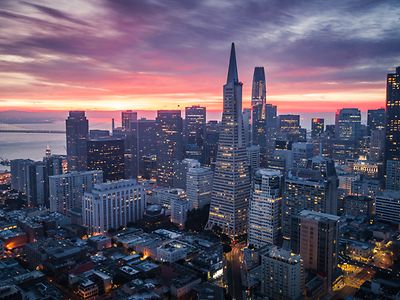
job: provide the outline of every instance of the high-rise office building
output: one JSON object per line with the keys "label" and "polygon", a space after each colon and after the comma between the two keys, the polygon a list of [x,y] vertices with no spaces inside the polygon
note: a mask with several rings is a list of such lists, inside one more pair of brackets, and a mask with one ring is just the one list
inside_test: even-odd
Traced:
{"label": "high-rise office building", "polygon": [[103,172],[97,170],[95,171],[88,171],[78,172],[74,171],[69,173],[51,176],[49,178],[49,193],[50,211],[55,211],[66,214],[73,208],[82,208],[82,198],[85,192],[90,192],[95,184],[102,183],[103,181]]}
{"label": "high-rise office building", "polygon": [[290,299],[301,299],[304,287],[304,274],[301,256],[284,249],[274,246],[272,247],[266,247],[260,250],[261,262],[261,292],[269,299],[285,300]]}
{"label": "high-rise office building", "polygon": [[121,111],[121,121],[122,129],[126,131],[129,131],[133,129],[137,120],[137,112],[131,110]]}
{"label": "high-rise office building", "polygon": [[278,245],[281,237],[281,206],[283,186],[283,176],[280,171],[269,169],[260,169],[254,173],[249,208],[248,243],[256,248],[260,248],[266,245]]}
{"label": "high-rise office building", "polygon": [[333,160],[317,156],[307,162],[307,168],[292,170],[288,175],[285,181],[285,186],[282,205],[282,230],[284,239],[289,241],[290,237],[292,224],[292,217],[298,215],[302,210],[306,209],[324,213],[337,215],[337,199],[338,179]]}
{"label": "high-rise office building", "polygon": [[242,119],[243,119],[244,132],[245,142],[246,146],[250,146],[251,142],[251,109],[247,108],[243,109],[243,115]]}
{"label": "high-rise office building", "polygon": [[293,168],[303,168],[307,167],[307,163],[313,156],[313,144],[311,143],[301,142],[297,142],[292,144],[292,154],[293,158],[292,163]]}
{"label": "high-rise office building", "polygon": [[[389,176],[388,169],[392,169],[400,166],[400,123],[399,121],[400,117],[400,66],[396,68],[396,73],[389,73],[387,76],[387,85],[386,108],[386,122],[385,165],[387,172],[387,176]],[[392,179],[388,179],[392,181]]]}
{"label": "high-rise office building", "polygon": [[86,170],[86,166],[87,158],[86,160],[87,150],[87,141],[89,134],[89,123],[85,115],[85,111],[70,111],[69,116],[66,120],[66,138],[68,169],[70,171],[79,171]]}
{"label": "high-rise office building", "polygon": [[44,206],[48,204],[48,197],[46,185],[46,176],[47,178],[46,164],[40,161],[31,164],[27,166],[27,193],[26,191],[27,196],[28,204],[36,206]]}
{"label": "high-rise office building", "polygon": [[279,132],[277,133],[278,137],[278,139],[282,140],[286,140],[294,142],[299,142],[306,141],[306,130],[300,127],[300,115],[293,115],[289,114],[287,115],[279,115]]}
{"label": "high-rise office building", "polygon": [[196,168],[201,166],[199,165],[201,165],[199,161],[195,159],[186,158],[181,161],[175,161],[174,164],[173,186],[173,187],[178,188],[180,188],[186,190],[187,178],[187,173],[190,168]]}
{"label": "high-rise office building", "polygon": [[338,226],[339,216],[307,210],[302,210],[297,217],[293,217],[292,244],[292,250],[301,256],[306,270],[313,271],[326,278],[328,290],[331,290],[333,281],[335,280],[334,274],[337,267],[338,243]]}
{"label": "high-rise office building", "polygon": [[384,108],[379,108],[381,109],[368,110],[367,119],[367,130],[369,135],[370,135],[372,130],[383,129],[385,129],[386,125],[386,112]]}
{"label": "high-rise office building", "polygon": [[286,132],[290,133],[291,132],[295,132],[299,130],[300,128],[300,115],[292,115],[288,114],[286,115],[279,115],[279,119],[278,117],[279,123],[279,130],[282,132]]}
{"label": "high-rise office building", "polygon": [[335,122],[335,132],[337,140],[346,141],[350,141],[356,143],[361,136],[361,113],[359,109],[355,108],[344,108],[336,111]]}
{"label": "high-rise office building", "polygon": [[190,209],[199,209],[211,203],[211,194],[213,178],[213,174],[212,170],[208,167],[196,167],[194,168],[189,168],[186,177],[187,181],[186,185],[187,195],[188,200]]}
{"label": "high-rise office building", "polygon": [[185,107],[185,122],[184,135],[185,153],[185,157],[199,160],[200,162],[204,163],[204,151],[206,135],[206,107],[197,106]]}
{"label": "high-rise office building", "polygon": [[33,164],[33,161],[29,159],[14,159],[16,160],[11,160],[10,164],[11,174],[11,188],[20,192],[24,194],[26,194],[27,190],[27,170],[29,165]]}
{"label": "high-rise office building", "polygon": [[386,170],[386,189],[400,191],[400,160],[389,160],[387,161]]}
{"label": "high-rise office building", "polygon": [[266,138],[265,145],[265,151],[261,151],[260,164],[263,168],[267,166],[267,162],[270,156],[273,155],[276,136],[277,136],[278,123],[277,112],[277,106],[270,104],[265,104],[265,140]]}
{"label": "high-rise office building", "polygon": [[255,67],[253,76],[252,91],[252,98],[251,102],[252,110],[252,141],[253,145],[259,145],[261,148],[265,148],[266,142],[266,119],[265,115],[266,93],[266,83],[264,67]]}
{"label": "high-rise office building", "polygon": [[387,190],[376,196],[375,201],[375,214],[377,219],[381,221],[392,223],[398,225],[400,224],[400,190],[396,191],[391,190]]}
{"label": "high-rise office building", "polygon": [[121,180],[98,184],[94,185],[92,191],[84,193],[82,211],[83,225],[87,227],[91,233],[102,233],[106,232],[110,229],[117,229],[122,226],[124,227],[131,222],[137,222],[142,218],[145,208],[145,200],[143,186],[137,184],[135,180],[132,179],[128,180]]}
{"label": "high-rise office building", "polygon": [[224,98],[221,131],[219,136],[218,151],[215,167],[211,203],[208,223],[207,227],[211,229],[216,226],[231,238],[235,238],[247,232],[247,211],[250,188],[246,148],[242,115],[242,84],[238,78],[235,49],[234,44],[232,43],[227,81],[224,87]]}
{"label": "high-rise office building", "polygon": [[158,172],[158,183],[163,186],[173,186],[173,177],[174,161],[181,161],[183,157],[183,123],[180,110],[159,110],[157,113],[156,124],[157,122],[157,146],[158,152],[157,156]]}
{"label": "high-rise office building", "polygon": [[103,177],[104,181],[110,181],[122,179],[125,177],[124,145],[124,140],[116,138],[105,138],[101,139],[89,140],[87,144],[87,166],[88,170],[103,170]]}
{"label": "high-rise office building", "polygon": [[146,155],[141,157],[141,163],[139,173],[141,177],[141,178],[149,180],[156,180],[157,176],[157,156],[155,155]]}
{"label": "high-rise office building", "polygon": [[[143,176],[142,170],[146,170],[145,165],[148,166],[149,160],[145,160],[147,159],[143,157],[152,157],[151,164],[153,165],[157,163],[157,153],[158,155],[157,147],[156,120],[139,119],[137,123],[138,128],[137,133],[138,134],[137,141],[137,147],[138,145],[137,154],[139,162],[137,163],[139,169],[138,174]],[[153,160],[155,157],[155,161]]]}
{"label": "high-rise office building", "polygon": [[311,125],[311,137],[313,138],[317,138],[321,136],[323,134],[324,130],[324,119],[322,118],[312,118]]}
{"label": "high-rise office building", "polygon": [[260,167],[260,146],[258,145],[251,145],[246,148],[247,151],[248,161],[249,170],[250,180],[254,174]]}
{"label": "high-rise office building", "polygon": [[205,156],[205,164],[206,166],[213,167],[217,156],[218,144],[220,129],[220,123],[217,122],[219,121],[209,121],[206,125],[206,135]]}
{"label": "high-rise office building", "polygon": [[385,130],[383,129],[372,129],[370,135],[370,140],[369,151],[368,155],[370,160],[376,162],[382,162],[384,158],[385,142]]}
{"label": "high-rise office building", "polygon": [[266,129],[267,143],[269,140],[269,138],[273,138],[275,136],[275,132],[278,127],[277,107],[271,104],[266,104],[265,109],[265,113],[266,121],[265,119],[266,125]]}

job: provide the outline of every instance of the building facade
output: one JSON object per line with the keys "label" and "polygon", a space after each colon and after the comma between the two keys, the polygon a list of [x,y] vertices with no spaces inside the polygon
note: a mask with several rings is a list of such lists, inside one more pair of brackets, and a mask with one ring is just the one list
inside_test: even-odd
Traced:
{"label": "building facade", "polygon": [[137,181],[132,180],[122,180],[98,184],[94,186],[91,192],[85,192],[83,199],[82,213],[83,221],[83,225],[87,227],[91,233],[102,233],[112,229],[116,229],[122,226],[126,226],[130,222],[135,222],[141,219],[143,215],[146,206],[143,187],[135,182]]}
{"label": "building facade", "polygon": [[249,214],[248,243],[256,248],[260,248],[266,245],[278,245],[281,238],[281,211],[283,184],[283,176],[280,171],[268,169],[261,169],[256,171],[253,179],[251,197],[250,196]]}
{"label": "building facade", "polygon": [[103,170],[103,177],[104,181],[108,181],[117,180],[125,178],[124,140],[117,138],[103,138],[99,139],[89,140],[87,144],[87,166],[88,170]]}
{"label": "building facade", "polygon": [[287,250],[275,246],[271,247],[266,247],[260,250],[261,262],[261,292],[269,299],[285,300],[290,299],[301,299],[304,287],[304,276],[301,255],[296,255]]}
{"label": "building facade", "polygon": [[224,99],[221,129],[218,146],[218,152],[215,167],[211,202],[209,218],[207,228],[213,229],[215,227],[220,229],[231,238],[235,239],[239,236],[245,234],[247,230],[247,211],[250,187],[247,156],[242,115],[242,84],[238,78],[235,49],[234,44],[232,44],[227,81],[224,87]]}
{"label": "building facade", "polygon": [[196,167],[194,168],[189,168],[188,170],[186,180],[187,178],[186,188],[189,205],[190,209],[201,209],[206,205],[210,204],[211,200],[211,196],[213,177],[213,173],[210,167]]}
{"label": "building facade", "polygon": [[50,211],[60,212],[61,213],[66,214],[73,208],[82,208],[82,199],[85,192],[90,192],[95,184],[102,183],[103,181],[103,171],[90,171],[76,172],[76,171],[64,174],[51,176],[49,178],[49,193]]}
{"label": "building facade", "polygon": [[68,171],[81,171],[86,170],[87,140],[89,136],[89,123],[85,115],[85,111],[70,111],[67,119],[66,120],[66,145],[67,151]]}
{"label": "building facade", "polygon": [[173,184],[174,162],[177,161],[181,161],[183,157],[183,121],[181,117],[181,110],[159,110],[157,113],[156,123],[157,131],[157,147],[158,183],[163,186],[171,187]]}

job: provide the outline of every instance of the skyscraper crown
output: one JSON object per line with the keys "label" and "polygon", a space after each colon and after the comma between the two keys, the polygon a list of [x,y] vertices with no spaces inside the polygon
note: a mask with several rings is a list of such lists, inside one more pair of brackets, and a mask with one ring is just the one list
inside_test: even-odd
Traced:
{"label": "skyscraper crown", "polygon": [[227,79],[227,83],[234,82],[238,82],[238,76],[237,65],[236,60],[235,47],[234,43],[232,43],[230,57],[228,73]]}

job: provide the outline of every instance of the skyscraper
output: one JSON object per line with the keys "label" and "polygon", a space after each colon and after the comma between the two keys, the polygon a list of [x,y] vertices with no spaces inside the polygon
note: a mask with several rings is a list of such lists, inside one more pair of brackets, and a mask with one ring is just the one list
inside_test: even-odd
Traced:
{"label": "skyscraper", "polygon": [[317,156],[307,162],[307,169],[292,170],[288,175],[285,181],[285,187],[282,206],[282,229],[284,240],[290,239],[292,224],[292,218],[305,209],[311,210],[324,213],[337,214],[337,197],[338,179],[333,160]]}
{"label": "skyscraper", "polygon": [[220,130],[220,123],[217,122],[219,121],[209,121],[206,125],[206,135],[205,156],[205,165],[212,167],[213,167],[216,159],[218,147],[218,143]]}
{"label": "skyscraper", "polygon": [[243,108],[243,114],[242,118],[243,120],[244,132],[245,142],[246,146],[250,146],[251,142],[251,126],[250,122],[251,118],[251,111],[249,108],[245,108],[244,110]]}
{"label": "skyscraper", "polygon": [[324,119],[322,118],[312,118],[311,125],[311,134],[312,138],[316,138],[321,136],[321,135],[324,131]]}
{"label": "skyscraper", "polygon": [[258,145],[263,149],[265,146],[265,115],[266,93],[266,84],[264,67],[255,67],[253,76],[252,91],[252,99],[251,103],[252,107],[252,142],[254,145]]}
{"label": "skyscraper", "polygon": [[303,260],[305,269],[316,272],[327,279],[328,290],[332,289],[332,284],[334,280],[334,273],[337,267],[338,243],[338,224],[339,216],[307,210],[302,210],[298,216],[293,218],[292,243],[292,248],[294,252],[300,254]]}
{"label": "skyscraper", "polygon": [[128,131],[132,129],[134,125],[137,121],[137,112],[135,112],[131,110],[121,111],[121,121],[122,129]]}
{"label": "skyscraper", "polygon": [[[387,87],[386,110],[386,128],[385,161],[385,165],[387,169],[390,163],[390,169],[400,169],[400,121],[399,123],[400,115],[400,66],[396,68],[396,73],[391,73],[387,75]],[[388,176],[391,174],[387,174]]]}
{"label": "skyscraper", "polygon": [[124,140],[115,138],[103,138],[101,139],[94,139],[88,141],[88,149],[87,160],[88,158],[87,166],[88,170],[103,170],[103,175],[104,181],[109,181],[123,179],[125,176],[124,147]]}
{"label": "skyscraper", "polygon": [[335,122],[335,132],[337,140],[346,141],[350,141],[356,143],[361,136],[361,113],[359,109],[355,108],[344,108],[336,111]]}
{"label": "skyscraper", "polygon": [[249,209],[248,243],[256,248],[260,248],[266,245],[278,245],[281,234],[281,207],[283,184],[283,176],[280,171],[269,169],[259,169],[254,175],[250,200]]}
{"label": "skyscraper", "polygon": [[28,159],[14,159],[16,160],[11,160],[10,166],[11,170],[11,188],[20,192],[24,194],[28,193],[27,192],[27,174],[28,166],[34,163],[32,160]]}
{"label": "skyscraper", "polygon": [[45,185],[46,181],[46,164],[40,161],[31,164],[27,166],[27,194],[28,204],[31,205],[40,206],[47,205],[48,197],[47,190]]}
{"label": "skyscraper", "polygon": [[370,135],[372,130],[383,129],[385,128],[386,124],[386,112],[384,108],[379,108],[381,109],[368,110],[367,121],[367,126],[368,134]]}
{"label": "skyscraper", "polygon": [[204,163],[204,149],[205,145],[206,123],[206,107],[197,106],[185,107],[185,128],[184,132],[185,140],[185,157],[190,158],[196,159],[203,163]]}
{"label": "skyscraper", "polygon": [[261,160],[260,162],[261,166],[266,167],[267,165],[267,161],[271,155],[273,155],[274,150],[274,146],[276,137],[278,124],[277,113],[277,106],[275,106],[271,104],[266,104],[265,107],[265,129],[266,139],[265,152],[261,152]]}
{"label": "skyscraper", "polygon": [[68,171],[79,171],[86,170],[87,141],[89,134],[89,124],[84,111],[70,111],[69,116],[66,120],[66,141],[67,151]]}
{"label": "skyscraper", "polygon": [[242,84],[238,78],[235,50],[234,44],[232,43],[227,81],[223,88],[224,94],[224,98],[221,130],[219,138],[218,151],[215,168],[209,218],[207,226],[210,229],[216,226],[220,228],[225,234],[234,239],[239,236],[246,233],[247,221],[247,210],[250,187],[244,131],[242,116]]}
{"label": "skyscraper", "polygon": [[183,138],[182,134],[183,128],[183,121],[181,117],[181,110],[158,110],[156,120],[157,128],[157,146],[158,152],[157,156],[158,172],[158,183],[163,186],[173,186],[173,169],[175,161],[181,161],[183,156]]}

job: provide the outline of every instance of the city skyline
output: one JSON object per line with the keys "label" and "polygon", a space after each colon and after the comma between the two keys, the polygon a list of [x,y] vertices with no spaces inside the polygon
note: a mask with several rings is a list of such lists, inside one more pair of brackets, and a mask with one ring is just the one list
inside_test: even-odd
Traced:
{"label": "city skyline", "polygon": [[399,5],[395,1],[338,0],[333,3],[321,0],[294,1],[276,0],[216,0],[194,1],[162,0],[0,0],[0,299],[175,299],[255,300],[346,299],[398,299],[400,292],[400,55]]}
{"label": "city skyline", "polygon": [[[250,107],[252,74],[255,66],[262,66],[266,69],[267,102],[278,106],[282,112],[311,111],[326,112],[335,111],[350,102],[362,110],[383,107],[385,96],[384,75],[392,71],[399,60],[395,50],[400,44],[398,29],[389,22],[397,16],[398,10],[391,2],[342,1],[321,14],[322,3],[311,1],[294,4],[273,1],[248,3],[216,2],[184,4],[172,1],[167,3],[157,1],[144,3],[117,1],[104,1],[96,4],[76,0],[65,4],[23,2],[3,1],[0,13],[1,35],[2,39],[0,65],[3,70],[0,75],[1,83],[0,111],[10,110],[117,110],[130,109],[141,110],[174,109],[199,103],[211,110],[222,111],[221,88],[226,60],[225,47],[233,41],[238,45],[243,85],[243,107]],[[230,31],[232,24],[240,25],[238,30]],[[203,15],[211,15],[206,20]]]}

